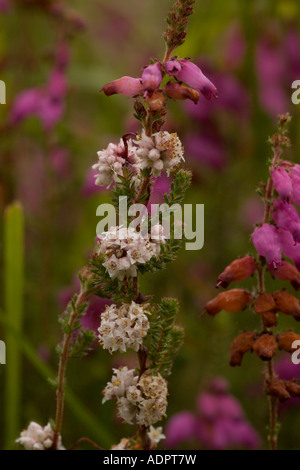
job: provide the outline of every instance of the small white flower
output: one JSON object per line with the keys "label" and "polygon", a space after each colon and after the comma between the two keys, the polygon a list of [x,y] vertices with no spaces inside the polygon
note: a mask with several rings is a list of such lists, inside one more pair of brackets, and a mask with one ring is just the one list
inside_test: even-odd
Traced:
{"label": "small white flower", "polygon": [[154,428],[151,424],[150,429],[148,432],[148,436],[151,442],[151,446],[157,446],[158,443],[166,437],[162,432],[162,427]]}
{"label": "small white flower", "polygon": [[146,135],[143,129],[142,135],[138,136],[138,140],[135,142],[139,148],[136,153],[140,160],[140,165],[141,169],[150,168],[153,176],[156,177],[160,176],[162,169],[166,171],[168,175],[173,168],[182,160],[184,159],[183,155],[184,151],[182,144],[176,133],[171,134],[166,131],[161,131],[154,134],[150,137]]}
{"label": "small white flower", "polygon": [[132,385],[136,385],[138,378],[135,374],[135,371],[127,368],[126,366],[117,369],[113,369],[114,373],[111,380],[106,386],[103,392],[104,397],[101,403],[105,403],[108,400],[119,398],[123,397],[127,389]]}
{"label": "small white flower", "polygon": [[[19,443],[24,446],[25,450],[44,450],[52,448],[54,433],[49,422],[45,427],[31,421],[27,429],[22,431],[20,437],[15,442]],[[57,450],[66,450],[63,446],[61,441],[61,437],[59,435],[57,446]]]}

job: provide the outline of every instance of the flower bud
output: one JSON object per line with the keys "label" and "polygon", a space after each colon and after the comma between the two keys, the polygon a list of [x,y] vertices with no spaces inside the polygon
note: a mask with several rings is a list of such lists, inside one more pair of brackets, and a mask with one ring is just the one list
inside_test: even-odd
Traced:
{"label": "flower bud", "polygon": [[244,309],[251,301],[251,294],[248,290],[238,289],[233,289],[228,291],[220,293],[220,294],[206,304],[205,309],[210,315],[215,315],[222,310],[229,312],[238,312]]}
{"label": "flower bud", "polygon": [[293,237],[295,243],[300,243],[300,217],[298,212],[296,208],[291,204],[285,203],[280,200],[276,200],[274,204],[273,218],[276,224],[280,229],[289,231]]}
{"label": "flower bud", "polygon": [[253,350],[256,355],[263,361],[267,361],[271,360],[273,356],[274,356],[277,349],[277,344],[276,339],[273,335],[268,333],[264,333],[255,340],[253,346]]}
{"label": "flower bud", "polygon": [[143,88],[145,91],[152,92],[157,89],[160,85],[162,81],[162,77],[161,66],[159,62],[156,62],[156,63],[148,66],[144,68],[142,75],[142,80]]}
{"label": "flower bud", "polygon": [[300,286],[300,274],[296,267],[287,261],[283,261],[281,266],[280,267],[279,265],[277,269],[275,269],[271,266],[268,267],[270,274],[276,278],[280,280],[288,280],[294,288],[295,290],[299,290]]}
{"label": "flower bud", "polygon": [[300,205],[300,173],[299,169],[300,165],[297,165],[296,163],[290,172],[290,177],[292,182],[293,188],[292,202],[298,205]]}
{"label": "flower bud", "polygon": [[110,96],[116,94],[122,94],[126,96],[133,96],[143,94],[143,87],[139,78],[135,78],[127,76],[123,76],[123,77],[108,83],[104,85],[100,92],[104,92],[106,96]]}
{"label": "flower bud", "polygon": [[221,286],[225,288],[232,282],[244,280],[253,274],[257,267],[255,260],[252,256],[248,256],[234,260],[231,264],[226,267],[224,271],[218,276],[216,288],[217,287]]}
{"label": "flower bud", "polygon": [[157,90],[150,94],[146,94],[145,98],[149,106],[149,110],[153,113],[158,113],[162,111],[165,105],[165,100],[162,91]]}
{"label": "flower bud", "polygon": [[266,258],[267,263],[273,265],[274,268],[281,264],[281,246],[279,236],[275,226],[265,223],[262,226],[256,227],[252,235],[252,240],[255,247],[258,253],[262,256]]}
{"label": "flower bud", "polygon": [[277,310],[287,315],[292,315],[298,322],[300,319],[300,305],[298,299],[288,292],[286,291],[278,290],[280,291],[277,291],[272,294],[275,301]]}
{"label": "flower bud", "polygon": [[248,331],[240,334],[234,339],[230,346],[230,366],[240,366],[243,358],[244,354],[252,349],[253,343],[254,343],[255,333],[251,332],[252,331]]}
{"label": "flower bud", "polygon": [[266,391],[268,395],[278,398],[280,402],[284,402],[290,398],[290,395],[286,388],[284,381],[276,378],[274,378],[266,383]]}
{"label": "flower bud", "polygon": [[275,302],[271,294],[263,293],[256,298],[254,302],[254,309],[256,313],[262,316],[263,323],[266,328],[271,327],[277,324],[276,306]]}
{"label": "flower bud", "polygon": [[261,314],[270,311],[275,311],[276,309],[276,304],[274,299],[272,295],[267,293],[263,293],[256,298],[254,302],[254,308],[256,313]]}
{"label": "flower bud", "polygon": [[271,168],[270,172],[271,174],[273,185],[275,189],[283,201],[288,202],[290,202],[292,197],[293,192],[293,188],[292,181],[289,175],[286,170],[280,167],[276,167],[278,168]]}
{"label": "flower bud", "polygon": [[300,385],[292,381],[286,381],[285,384],[285,386],[290,395],[294,397],[300,397]]}
{"label": "flower bud", "polygon": [[199,93],[196,89],[188,87],[182,84],[180,84],[176,82],[168,82],[166,86],[164,88],[164,93],[169,97],[174,99],[183,100],[189,99],[192,100],[196,105],[199,99]]}
{"label": "flower bud", "polygon": [[278,345],[279,349],[281,349],[287,352],[291,353],[295,351],[295,347],[292,347],[294,341],[299,341],[300,339],[300,335],[295,333],[292,331],[288,331],[278,336]]}
{"label": "flower bud", "polygon": [[168,61],[166,64],[166,68],[167,72],[170,76],[174,76],[178,79],[195,89],[202,93],[209,101],[212,96],[217,97],[217,90],[213,83],[209,80],[195,64],[186,59],[182,59],[177,61]]}

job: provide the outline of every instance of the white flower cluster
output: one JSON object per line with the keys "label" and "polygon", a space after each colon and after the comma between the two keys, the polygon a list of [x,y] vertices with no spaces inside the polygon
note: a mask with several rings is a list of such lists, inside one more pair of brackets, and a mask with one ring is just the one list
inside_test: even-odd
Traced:
{"label": "white flower cluster", "polygon": [[[49,422],[44,428],[36,422],[31,422],[26,430],[22,431],[20,437],[15,442],[19,443],[24,446],[26,450],[46,450],[51,448],[53,443],[53,435],[54,433]],[[59,435],[57,446],[57,450],[66,450],[62,445],[61,438]]]}
{"label": "white flower cluster", "polygon": [[122,281],[126,277],[135,277],[137,274],[137,265],[145,263],[150,260],[152,256],[158,256],[160,252],[160,244],[165,242],[165,238],[162,234],[162,226],[157,226],[153,227],[153,238],[149,236],[144,236],[133,228],[126,228],[122,226],[112,227],[106,232],[102,233],[99,237],[100,248],[99,252],[104,255],[105,261],[103,265],[107,270],[111,278],[116,278]]}
{"label": "white flower cluster", "polygon": [[98,171],[100,173],[96,177],[95,185],[104,186],[109,187],[114,182],[120,182],[120,176],[123,176],[123,171],[126,166],[131,172],[139,173],[140,169],[139,161],[136,156],[136,147],[134,147],[131,140],[127,140],[128,152],[125,159],[125,152],[126,152],[123,140],[121,139],[119,144],[110,143],[107,148],[101,151],[97,152],[98,158],[98,162],[92,166],[93,169]]}
{"label": "white flower cluster", "polygon": [[129,370],[126,366],[118,370],[114,369],[114,374],[111,382],[109,382],[104,390],[104,395],[103,402],[112,399],[117,399],[118,412],[120,417],[127,423],[132,424],[135,422],[140,425],[149,426],[162,419],[166,412],[167,404],[167,383],[160,374],[154,376],[149,370],[144,373],[139,380],[134,374],[134,370]]}
{"label": "white flower cluster", "polygon": [[135,143],[139,146],[136,153],[140,160],[140,165],[141,169],[150,168],[153,176],[157,177],[161,175],[161,171],[165,170],[169,176],[171,168],[172,170],[183,158],[184,150],[180,140],[176,133],[171,134],[166,131],[161,131],[154,134],[150,137],[146,135],[145,131],[143,130],[142,134]]}
{"label": "white flower cluster", "polygon": [[125,353],[127,348],[130,348],[137,352],[144,338],[147,334],[149,327],[149,322],[143,306],[138,305],[133,300],[131,304],[124,304],[119,308],[114,304],[106,307],[105,311],[101,314],[101,324],[98,329],[99,335],[98,335],[100,344],[102,345],[103,349],[108,349],[110,353],[119,350]]}

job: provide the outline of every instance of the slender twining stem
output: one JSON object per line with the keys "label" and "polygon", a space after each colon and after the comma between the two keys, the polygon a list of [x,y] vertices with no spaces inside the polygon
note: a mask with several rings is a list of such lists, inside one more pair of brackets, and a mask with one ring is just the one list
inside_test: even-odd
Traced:
{"label": "slender twining stem", "polygon": [[[57,399],[56,404],[56,412],[53,443],[52,449],[56,451],[57,444],[61,429],[63,417],[64,407],[64,392],[65,394],[64,385],[67,362],[69,358],[69,351],[72,333],[64,333],[63,340],[62,349],[60,354],[59,365],[57,380],[57,390],[56,395]],[[78,310],[81,305],[86,301],[87,293],[82,286],[79,294],[75,304],[74,309],[72,309],[68,323],[69,329],[71,330],[77,318],[78,314]]]}

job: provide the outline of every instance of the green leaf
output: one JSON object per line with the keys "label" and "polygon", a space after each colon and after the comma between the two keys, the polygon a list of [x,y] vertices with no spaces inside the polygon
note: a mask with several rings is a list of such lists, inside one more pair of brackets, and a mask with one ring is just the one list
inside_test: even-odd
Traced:
{"label": "green leaf", "polygon": [[[23,211],[20,203],[16,202],[7,207],[4,214],[4,308],[8,319],[17,332],[22,332],[23,310],[24,270],[24,234]],[[5,424],[4,428],[5,432],[5,448],[11,445],[19,431],[20,424],[21,398],[21,357],[17,342],[14,336],[7,332],[5,336],[7,361],[5,368],[6,375],[5,386],[5,409],[4,418]]]}

